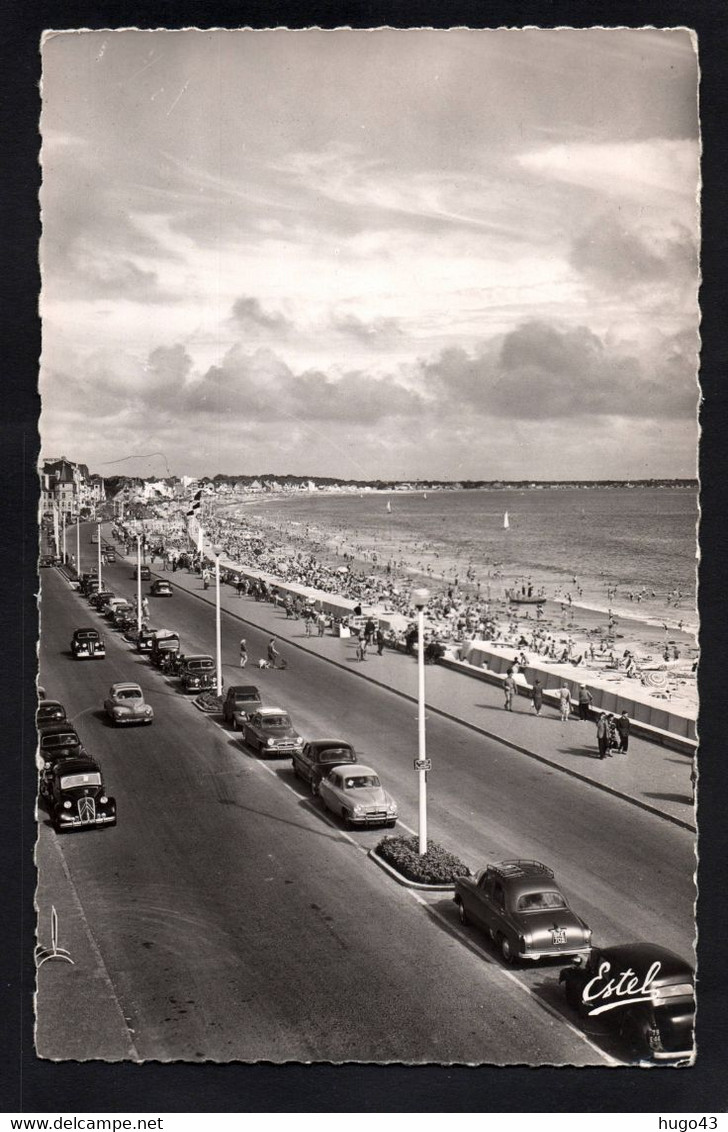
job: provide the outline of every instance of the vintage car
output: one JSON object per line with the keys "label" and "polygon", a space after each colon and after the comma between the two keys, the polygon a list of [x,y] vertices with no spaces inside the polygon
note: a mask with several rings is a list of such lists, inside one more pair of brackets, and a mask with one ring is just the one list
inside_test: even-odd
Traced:
{"label": "vintage car", "polygon": [[146,652],[151,654],[154,637],[160,631],[155,628],[143,627],[136,636],[136,648],[138,652],[142,653]]}
{"label": "vintage car", "polygon": [[382,786],[377,771],[361,764],[343,764],[332,767],[319,783],[318,793],[327,809],[341,817],[346,827],[378,825],[395,826],[398,814],[396,802]]}
{"label": "vintage car", "polygon": [[44,799],[53,826],[57,833],[77,829],[116,825],[116,801],[105,793],[100,766],[88,754],[80,757],[56,762],[49,774]]}
{"label": "vintage car", "polygon": [[104,709],[107,715],[115,725],[140,724],[152,724],[154,716],[153,709],[145,701],[143,692],[139,684],[132,682],[118,682],[111,686],[108,697],[104,702]]}
{"label": "vintage car", "polygon": [[40,762],[45,763],[50,755],[63,751],[68,755],[77,755],[83,751],[80,738],[76,730],[70,722],[65,720],[40,724],[38,728],[38,746]]}
{"label": "vintage car", "polygon": [[39,728],[43,724],[66,720],[66,711],[64,706],[58,701],[44,699],[39,705],[36,714],[36,724]]}
{"label": "vintage car", "polygon": [[93,627],[75,629],[71,643],[71,652],[76,659],[88,658],[99,659],[105,658],[105,643],[100,633]]}
{"label": "vintage car", "polygon": [[105,546],[105,554],[107,563],[112,564],[116,563],[116,550],[110,545]]}
{"label": "vintage car", "polygon": [[85,587],[82,587],[82,594],[88,599],[100,590],[100,583],[97,577],[90,577],[86,583]]}
{"label": "vintage car", "polygon": [[135,580],[139,577],[143,581],[147,581],[151,580],[151,571],[149,565],[140,565],[138,574],[136,565],[132,575]]}
{"label": "vintage car", "polygon": [[333,767],[345,764],[357,764],[357,757],[354,748],[349,744],[340,740],[317,740],[306,743],[301,750],[294,752],[292,756],[293,769],[296,776],[309,783],[312,793],[317,795],[320,781]]}
{"label": "vintage car", "polygon": [[101,611],[106,602],[117,596],[113,591],[104,588],[102,589],[98,589],[89,596],[89,604],[98,611]]}
{"label": "vintage car", "polygon": [[260,755],[277,756],[288,755],[303,746],[304,740],[295,730],[288,713],[278,707],[267,707],[252,713],[241,724],[241,743]]}
{"label": "vintage car", "polygon": [[157,579],[152,584],[150,590],[150,596],[173,596],[173,589],[171,583],[163,579]]}
{"label": "vintage car", "polygon": [[100,611],[107,620],[113,621],[114,614],[117,608],[131,609],[130,603],[123,597],[115,596],[102,604]]}
{"label": "vintage car", "polygon": [[198,692],[216,687],[216,669],[215,662],[211,656],[204,654],[186,655],[179,672],[181,687],[184,692]]}
{"label": "vintage car", "polygon": [[83,573],[80,578],[79,587],[81,593],[87,596],[90,591],[90,586],[93,581],[98,588],[98,578],[95,570]]}
{"label": "vintage car", "polygon": [[693,1055],[695,1014],[694,973],[690,964],[661,946],[642,942],[603,948],[593,948],[586,960],[581,960],[560,972],[568,1005],[584,1017],[599,1018],[616,1031],[625,1051],[630,1057],[655,1062],[687,1063]]}
{"label": "vintage car", "polygon": [[128,629],[136,624],[136,615],[131,605],[127,602],[123,602],[115,607],[112,614],[111,619],[114,628],[124,630]]}
{"label": "vintage car", "polygon": [[244,720],[251,714],[259,710],[262,705],[260,693],[257,687],[252,685],[232,685],[227,690],[223,705],[223,718],[226,723],[231,724],[233,730],[238,730]]}
{"label": "vintage car", "polygon": [[38,562],[39,568],[51,568],[54,564],[54,555],[45,554],[40,556]]}
{"label": "vintage car", "polygon": [[154,632],[152,640],[151,649],[149,650],[151,663],[157,667],[162,667],[163,663],[170,653],[178,654],[180,651],[180,637],[176,632],[164,629],[159,629]]}
{"label": "vintage car", "polygon": [[592,934],[586,923],[572,911],[555,880],[553,871],[540,862],[528,860],[511,860],[489,865],[474,876],[456,878],[454,900],[457,905],[462,923],[472,923],[488,933],[499,949],[504,960],[509,964],[519,960],[536,960],[567,955],[587,956],[589,952]]}

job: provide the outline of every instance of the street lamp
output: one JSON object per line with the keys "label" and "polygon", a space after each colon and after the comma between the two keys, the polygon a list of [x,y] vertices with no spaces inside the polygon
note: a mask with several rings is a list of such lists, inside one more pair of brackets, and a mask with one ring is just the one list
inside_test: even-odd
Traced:
{"label": "street lamp", "polygon": [[424,611],[431,595],[427,588],[413,590],[412,597],[417,613],[418,639],[418,759],[415,765],[418,773],[419,783],[419,855],[425,855],[427,851],[427,771],[430,765],[426,757],[424,643]]}
{"label": "street lamp", "polygon": [[220,558],[224,548],[218,544],[211,547],[215,560],[215,586],[216,608],[216,666],[217,696],[221,698],[223,689],[222,672],[221,641],[221,617],[220,594]]}
{"label": "street lamp", "polygon": [[101,521],[97,520],[97,535],[98,539],[97,548],[97,570],[99,585],[99,593],[102,589],[102,557],[101,536],[102,538],[101,529]]}
{"label": "street lamp", "polygon": [[141,583],[141,537],[138,532],[136,535],[137,549],[137,566],[136,570],[137,580],[137,630],[140,635],[142,624],[142,606]]}

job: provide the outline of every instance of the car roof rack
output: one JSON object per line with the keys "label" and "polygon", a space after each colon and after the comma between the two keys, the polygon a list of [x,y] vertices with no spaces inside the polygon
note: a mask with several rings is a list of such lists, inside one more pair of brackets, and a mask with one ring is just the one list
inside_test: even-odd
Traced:
{"label": "car roof rack", "polygon": [[551,869],[540,862],[533,860],[518,859],[503,861],[489,866],[490,870],[500,876],[506,878],[518,877],[536,873],[544,875],[553,878],[555,873]]}

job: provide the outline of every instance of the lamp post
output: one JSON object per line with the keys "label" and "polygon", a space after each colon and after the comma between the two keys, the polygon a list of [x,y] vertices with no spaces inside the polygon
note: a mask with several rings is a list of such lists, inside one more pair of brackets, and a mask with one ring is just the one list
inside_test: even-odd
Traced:
{"label": "lamp post", "polygon": [[62,528],[62,554],[63,564],[65,567],[67,558],[66,543],[66,524],[67,514],[64,508],[61,514]]}
{"label": "lamp post", "polygon": [[76,541],[76,575],[80,580],[81,572],[80,547],[80,499],[77,504]]}
{"label": "lamp post", "polygon": [[101,523],[100,519],[97,523],[97,535],[98,539],[97,548],[97,571],[99,583],[99,591],[102,591],[102,564],[101,541]]}
{"label": "lamp post", "polygon": [[412,595],[417,614],[418,640],[418,759],[416,764],[419,781],[419,841],[418,850],[420,856],[427,853],[427,774],[428,764],[426,756],[425,707],[424,637],[424,610],[430,598],[430,591],[424,588],[413,591]]}
{"label": "lamp post", "polygon": [[222,697],[223,684],[222,677],[221,634],[220,578],[220,559],[223,549],[220,545],[216,545],[211,548],[213,552],[215,560],[216,636],[216,669],[217,691],[218,697]]}
{"label": "lamp post", "polygon": [[137,547],[137,566],[136,570],[137,580],[137,631],[141,634],[142,622],[142,606],[141,583],[141,536],[137,533],[136,537]]}

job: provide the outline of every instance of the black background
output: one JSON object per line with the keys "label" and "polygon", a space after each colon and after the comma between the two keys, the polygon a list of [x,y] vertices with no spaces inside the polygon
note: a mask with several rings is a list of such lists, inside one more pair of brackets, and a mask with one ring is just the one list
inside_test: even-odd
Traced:
{"label": "black background", "polygon": [[[476,1112],[613,1112],[700,1113],[726,1110],[728,931],[726,804],[727,736],[725,690],[728,679],[725,612],[728,495],[725,482],[726,420],[726,175],[728,8],[721,0],[684,2],[474,3],[238,3],[147,0],[143,3],[0,1],[2,206],[0,210],[2,357],[2,409],[0,567],[3,600],[0,609],[2,728],[0,807],[0,867],[3,877],[0,910],[0,1110],[7,1112]],[[40,35],[45,28],[312,26],[328,27],[688,26],[698,34],[701,73],[702,189],[701,550],[699,601],[701,617],[699,1000],[697,1065],[683,1070],[508,1068],[258,1065],[53,1063],[36,1059],[33,1047],[34,862],[36,607],[38,413],[37,374],[40,354],[38,240]]]}

